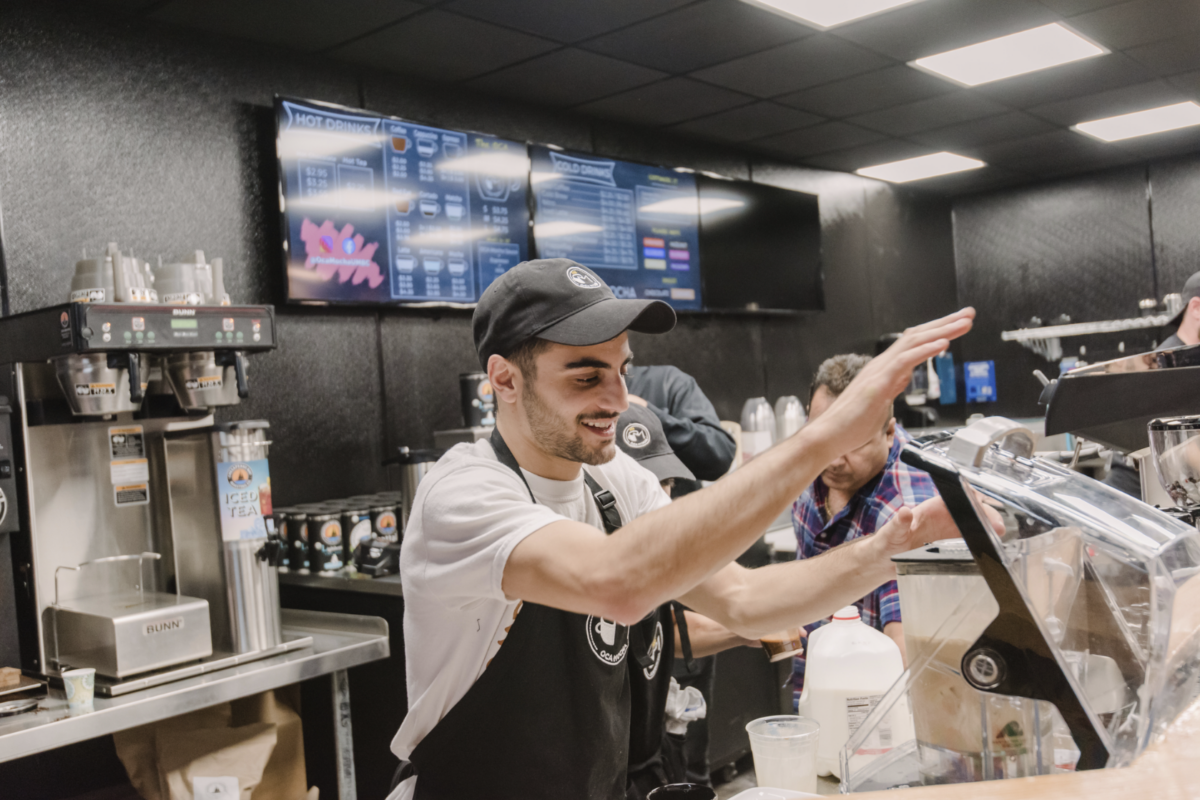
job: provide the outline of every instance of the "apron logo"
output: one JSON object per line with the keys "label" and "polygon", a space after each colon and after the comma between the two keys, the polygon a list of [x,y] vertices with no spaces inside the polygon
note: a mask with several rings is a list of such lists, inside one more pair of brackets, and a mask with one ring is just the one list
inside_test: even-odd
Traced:
{"label": "apron logo", "polygon": [[661,621],[657,621],[654,637],[649,647],[648,655],[654,662],[649,666],[643,669],[643,674],[647,680],[652,680],[655,676],[662,660],[663,646],[663,630]]}
{"label": "apron logo", "polygon": [[594,654],[602,663],[612,666],[621,665],[626,655],[629,647],[628,628],[615,622],[589,615],[586,620],[586,631],[588,642]]}
{"label": "apron logo", "polygon": [[603,285],[600,280],[589,272],[579,267],[569,267],[566,273],[569,280],[576,286],[583,289],[594,289],[601,288]]}
{"label": "apron logo", "polygon": [[651,436],[650,432],[646,426],[640,423],[634,422],[627,426],[623,434],[623,438],[627,446],[636,449],[647,447],[651,442]]}

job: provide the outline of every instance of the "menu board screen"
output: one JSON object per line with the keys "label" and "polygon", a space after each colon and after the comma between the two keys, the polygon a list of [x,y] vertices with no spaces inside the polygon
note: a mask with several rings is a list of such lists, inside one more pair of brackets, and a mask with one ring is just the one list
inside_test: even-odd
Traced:
{"label": "menu board screen", "polygon": [[678,309],[697,310],[702,308],[698,229],[700,208],[694,175],[661,168],[531,145],[531,182],[535,200],[534,237],[539,258],[569,258],[595,270],[612,288],[618,298],[660,298]]}
{"label": "menu board screen", "polygon": [[278,99],[276,105],[289,300],[348,303],[473,304],[496,276],[528,258],[528,156],[526,144],[485,135],[444,129],[319,103]]}

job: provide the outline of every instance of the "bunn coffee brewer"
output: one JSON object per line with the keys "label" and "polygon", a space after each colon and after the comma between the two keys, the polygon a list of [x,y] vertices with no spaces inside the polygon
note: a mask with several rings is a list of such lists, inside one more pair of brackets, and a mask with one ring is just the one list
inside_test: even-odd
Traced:
{"label": "bunn coffee brewer", "polygon": [[277,346],[271,306],[143,305],[75,302],[0,319],[0,395],[7,397],[11,414],[0,413],[0,439],[11,436],[11,477],[6,477],[5,455],[0,452],[0,482],[9,508],[0,525],[10,526],[17,599],[17,622],[23,670],[53,678],[66,667],[96,667],[98,693],[115,695],[311,644],[308,639],[282,640],[275,572],[281,552],[271,521],[266,422],[214,423],[211,408],[235,403],[248,395],[247,356]]}
{"label": "bunn coffee brewer", "polygon": [[[844,792],[996,779],[1125,766],[1200,693],[1200,535],[1195,527],[1058,464],[1033,456],[1033,434],[1010,420],[992,416],[958,431],[927,438],[904,448],[903,461],[930,473],[962,536],[895,557],[909,668],[859,725],[842,752]],[[911,709],[912,724],[896,724],[895,715]]]}

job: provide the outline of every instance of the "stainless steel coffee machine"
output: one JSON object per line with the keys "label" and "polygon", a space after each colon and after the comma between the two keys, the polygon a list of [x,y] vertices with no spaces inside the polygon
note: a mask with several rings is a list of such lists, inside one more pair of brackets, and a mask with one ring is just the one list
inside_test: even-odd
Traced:
{"label": "stainless steel coffee machine", "polygon": [[73,303],[0,319],[0,393],[9,399],[10,445],[11,464],[0,454],[0,488],[8,497],[8,512],[0,523],[11,527],[22,669],[51,677],[67,667],[96,667],[98,693],[114,695],[310,644],[305,638],[285,642],[280,630],[276,574],[280,545],[271,527],[268,427],[264,421],[215,425],[211,409],[247,397],[246,355],[275,348],[273,309],[268,306],[191,306]]}

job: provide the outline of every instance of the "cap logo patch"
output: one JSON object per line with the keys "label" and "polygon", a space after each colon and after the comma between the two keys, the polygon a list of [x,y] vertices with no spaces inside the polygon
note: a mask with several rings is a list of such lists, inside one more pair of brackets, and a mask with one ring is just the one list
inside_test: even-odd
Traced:
{"label": "cap logo patch", "polygon": [[594,289],[601,288],[602,284],[599,279],[590,273],[578,267],[573,266],[567,269],[566,274],[569,280],[578,287],[584,289]]}
{"label": "cap logo patch", "polygon": [[646,447],[651,443],[651,434],[647,427],[640,423],[635,423],[628,424],[623,433],[623,438],[625,443],[631,448],[638,449]]}

